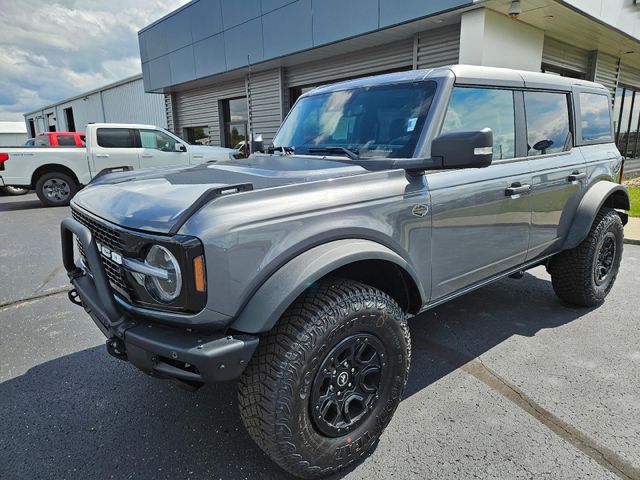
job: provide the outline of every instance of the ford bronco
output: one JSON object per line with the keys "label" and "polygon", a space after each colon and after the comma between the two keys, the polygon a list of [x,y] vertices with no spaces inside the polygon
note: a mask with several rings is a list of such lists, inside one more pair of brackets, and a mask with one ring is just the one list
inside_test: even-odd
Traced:
{"label": "ford bronco", "polygon": [[455,66],[357,79],[315,89],[297,100],[267,151],[230,162],[113,173],[102,176],[76,195],[71,205],[73,217],[61,222],[63,261],[73,286],[69,299],[83,307],[105,335],[107,352],[155,377],[174,380],[191,389],[207,383],[238,379],[241,417],[252,438],[280,466],[298,477],[320,477],[352,464],[372,448],[390,420],[402,396],[410,365],[408,318],[505,276],[516,276],[533,267],[545,264],[558,297],[571,304],[590,308],[602,302],[614,284],[621,260],[629,197],[621,182],[624,161],[613,142],[610,92],[591,82],[536,73],[481,67]]}

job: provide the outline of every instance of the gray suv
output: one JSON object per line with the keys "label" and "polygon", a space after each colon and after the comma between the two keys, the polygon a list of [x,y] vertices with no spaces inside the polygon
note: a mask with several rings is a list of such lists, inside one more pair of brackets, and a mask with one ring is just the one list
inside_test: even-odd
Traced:
{"label": "gray suv", "polygon": [[299,98],[267,151],[228,163],[106,174],[81,191],[72,201],[72,217],[61,222],[63,261],[73,286],[69,299],[83,307],[107,337],[107,352],[158,378],[171,379],[192,390],[206,383],[239,379],[239,404],[244,425],[257,444],[280,466],[298,477],[319,477],[348,466],[370,450],[388,424],[402,396],[410,365],[408,318],[505,276],[516,276],[533,267],[545,264],[558,297],[571,304],[590,308],[602,302],[614,284],[621,259],[629,197],[621,182],[624,161],[613,142],[610,93],[602,86],[589,82],[528,72],[465,66],[457,66],[369,77],[321,87]]}

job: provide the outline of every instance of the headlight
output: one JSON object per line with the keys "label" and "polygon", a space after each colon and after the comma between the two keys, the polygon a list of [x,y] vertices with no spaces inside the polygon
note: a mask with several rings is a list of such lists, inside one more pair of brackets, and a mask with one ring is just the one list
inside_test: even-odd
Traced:
{"label": "headlight", "polygon": [[179,296],[182,286],[182,277],[178,261],[170,251],[159,245],[153,245],[146,256],[146,264],[166,271],[168,275],[166,279],[155,276],[146,276],[145,285],[148,292],[157,300],[161,302],[168,303],[173,301]]}

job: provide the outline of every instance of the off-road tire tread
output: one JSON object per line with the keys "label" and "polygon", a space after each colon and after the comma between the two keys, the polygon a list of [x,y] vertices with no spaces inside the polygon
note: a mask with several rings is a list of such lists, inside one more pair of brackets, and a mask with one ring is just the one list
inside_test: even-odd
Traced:
{"label": "off-road tire tread", "polygon": [[314,337],[318,337],[337,324],[337,309],[347,312],[357,310],[359,305],[383,304],[391,317],[399,319],[407,344],[408,356],[403,388],[408,377],[410,358],[410,339],[406,315],[399,306],[389,295],[364,284],[346,279],[329,278],[309,287],[286,311],[273,329],[260,340],[260,345],[240,379],[238,392],[241,417],[248,432],[260,448],[284,469],[301,478],[315,478],[331,474],[357,459],[351,458],[345,464],[322,468],[302,459],[293,442],[288,441],[291,433],[286,425],[276,425],[280,412],[291,412],[293,384],[307,360],[305,355],[309,352]]}
{"label": "off-road tire tread", "polygon": [[[592,282],[592,263],[601,236],[612,226],[616,235],[623,237],[623,225],[620,217],[615,210],[603,207],[598,213],[586,238],[575,248],[561,252],[550,260],[548,271],[551,275],[553,288],[557,296],[567,303],[578,306],[589,307],[596,306],[605,299],[597,295]],[[613,285],[618,272],[616,267],[605,294],[609,292]],[[622,254],[622,248],[620,244],[618,252],[618,264]]]}

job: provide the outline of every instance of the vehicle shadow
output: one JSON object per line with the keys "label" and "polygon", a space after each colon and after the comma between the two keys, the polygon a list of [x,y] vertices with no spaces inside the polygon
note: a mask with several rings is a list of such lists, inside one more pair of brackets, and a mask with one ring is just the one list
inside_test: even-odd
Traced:
{"label": "vehicle shadow", "polygon": [[27,195],[14,196],[0,195],[0,212],[11,211],[27,210],[43,208],[47,208],[40,201],[35,194],[25,194]]}
{"label": "vehicle shadow", "polygon": [[[255,445],[243,428],[237,407],[235,383],[207,386],[194,393],[188,393],[169,382],[157,381],[108,356],[102,347],[94,347],[41,364],[22,375],[0,384],[0,476],[4,478],[128,478],[149,479],[172,478],[290,478],[270,461]],[[437,308],[412,320],[410,325],[413,341],[412,367],[405,398],[420,391],[459,367],[455,359],[448,359],[432,349],[437,344],[472,359],[514,335],[532,336],[541,329],[557,327],[579,318],[587,311],[563,306],[554,296],[549,282],[527,274],[521,281],[505,280]]]}

